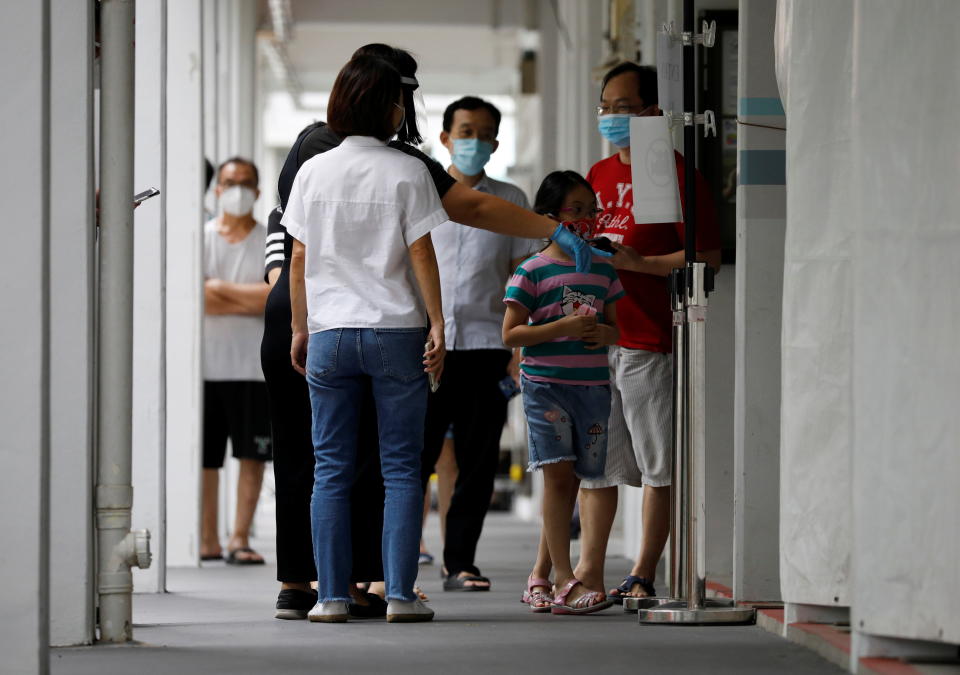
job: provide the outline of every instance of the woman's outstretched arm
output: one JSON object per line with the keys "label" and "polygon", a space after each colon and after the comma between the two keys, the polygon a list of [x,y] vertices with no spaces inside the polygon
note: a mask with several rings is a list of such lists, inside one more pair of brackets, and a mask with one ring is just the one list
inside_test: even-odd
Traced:
{"label": "woman's outstretched arm", "polygon": [[441,201],[444,209],[452,221],[466,225],[502,234],[534,239],[552,239],[576,262],[577,272],[589,273],[593,257],[610,257],[612,254],[594,248],[549,217],[540,215],[492,195],[478,191],[457,183],[446,192]]}

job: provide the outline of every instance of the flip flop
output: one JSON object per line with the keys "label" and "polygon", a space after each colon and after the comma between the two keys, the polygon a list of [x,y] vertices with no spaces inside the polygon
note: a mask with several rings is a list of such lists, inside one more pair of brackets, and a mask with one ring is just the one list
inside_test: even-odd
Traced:
{"label": "flip flop", "polygon": [[223,560],[223,556],[221,552],[221,554],[217,554],[201,555],[200,560],[204,562],[209,561],[216,561]]}
{"label": "flip flop", "polygon": [[418,565],[432,565],[434,562],[434,556],[428,552],[419,553]]}
{"label": "flip flop", "polygon": [[[486,577],[478,575],[469,575],[461,578],[459,574],[443,575],[443,591],[474,592],[482,592],[490,590],[490,579]],[[467,582],[485,582],[488,586],[467,585]]]}
{"label": "flip flop", "polygon": [[249,565],[261,565],[265,564],[265,560],[261,557],[258,559],[240,558],[236,555],[239,553],[244,553],[260,555],[250,547],[242,547],[228,552],[228,554],[225,558],[225,562],[230,565],[246,566]]}
{"label": "flip flop", "polygon": [[[531,613],[550,613],[554,602],[553,594],[540,590],[533,590],[538,587],[552,588],[551,582],[547,579],[528,577],[527,589],[522,594],[521,601],[525,604],[529,605]],[[540,603],[548,603],[544,606],[538,606]]]}
{"label": "flip flop", "polygon": [[555,597],[553,606],[551,610],[551,614],[566,614],[579,615],[588,614],[600,611],[613,605],[613,600],[609,598],[603,599],[603,593],[596,591],[589,591],[575,600],[572,604],[567,603],[567,598],[571,590],[576,586],[583,583],[574,578],[567,583]]}
{"label": "flip flop", "polygon": [[652,581],[645,578],[632,575],[628,575],[618,587],[609,591],[608,595],[613,599],[616,604],[622,604],[624,597],[638,597],[636,596],[626,596],[631,590],[634,585],[639,585],[643,591],[647,593],[647,597],[656,597],[656,592]]}

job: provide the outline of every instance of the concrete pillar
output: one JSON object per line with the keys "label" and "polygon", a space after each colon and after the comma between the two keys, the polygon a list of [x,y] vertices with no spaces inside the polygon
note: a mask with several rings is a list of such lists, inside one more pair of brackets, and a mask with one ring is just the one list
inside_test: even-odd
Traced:
{"label": "concrete pillar", "polygon": [[216,9],[215,18],[216,23],[212,27],[208,25],[205,35],[208,43],[212,32],[216,57],[215,67],[216,73],[216,81],[206,84],[207,88],[215,93],[215,108],[216,116],[214,121],[216,137],[215,146],[218,156],[212,160],[218,164],[234,153],[232,124],[234,120],[228,110],[234,83],[231,73],[233,53],[228,47],[230,32],[234,30],[232,18],[237,8],[237,3],[232,0],[215,0]]}
{"label": "concrete pillar", "polygon": [[599,84],[593,80],[593,70],[602,62],[604,44],[602,32],[603,12],[598,6],[576,0],[560,0],[554,4],[556,11],[549,7],[544,15],[544,23],[553,22],[558,32],[556,47],[556,78],[552,85],[557,93],[556,109],[557,121],[556,136],[544,139],[548,143],[556,143],[556,168],[575,170],[584,174],[601,156],[601,139],[597,131],[595,107],[599,99]]}
{"label": "concrete pillar", "polygon": [[199,513],[202,404],[201,367],[202,313],[203,135],[203,18],[201,0],[179,0],[167,5],[167,34],[176,37],[167,43],[166,116],[167,129],[174,130],[166,138],[166,237],[168,254],[166,260],[166,402],[167,564],[171,566],[199,564]]}
{"label": "concrete pillar", "polygon": [[252,158],[254,149],[256,45],[257,0],[220,0],[216,8],[216,29],[212,33],[205,31],[207,35],[215,34],[217,42],[216,50],[218,79],[216,85],[207,87],[209,91],[215,90],[217,96],[216,119],[218,139],[217,149],[221,156],[216,161],[222,161],[230,156],[237,155]]}
{"label": "concrete pillar", "polygon": [[[204,34],[203,44],[204,112],[204,156],[216,167],[222,158],[218,145],[219,139],[218,131],[219,121],[219,81],[218,72],[219,54],[217,37],[218,33],[218,19],[220,12],[220,2],[213,1],[202,3]],[[205,193],[204,204],[207,211],[212,214],[216,208],[216,200],[212,191]]]}
{"label": "concrete pillar", "polygon": [[164,302],[165,276],[165,215],[167,200],[165,161],[166,128],[164,124],[166,35],[166,0],[141,0],[137,2],[135,96],[135,190],[139,192],[154,186],[161,191],[160,196],[144,202],[135,212],[134,275],[134,318],[133,465],[134,500],[132,521],[135,527],[150,530],[154,562],[146,571],[134,567],[134,587],[137,592],[163,592],[165,588],[166,555],[165,550],[165,504],[166,486],[164,482],[166,393],[165,309]]}
{"label": "concrete pillar", "polygon": [[93,69],[93,4],[64,0],[51,0],[50,85],[50,144],[56,153],[50,167],[50,283],[50,313],[56,320],[51,323],[50,348],[57,364],[50,372],[50,446],[51,591],[50,642],[58,646],[91,643],[94,637],[93,492],[93,335],[95,226],[94,222]]}
{"label": "concrete pillar", "polygon": [[774,71],[773,37],[776,14],[775,0],[741,0],[739,19],[739,59],[738,90],[740,123],[738,130],[737,245],[736,277],[734,435],[735,452],[734,511],[734,594],[740,600],[772,600],[780,598],[779,563],[780,348],[785,223],[785,131],[768,128],[786,125]]}
{"label": "concrete pillar", "polygon": [[252,159],[254,154],[255,124],[256,36],[257,0],[234,0],[234,6],[232,27],[228,37],[228,47],[231,53],[231,63],[232,97],[229,103],[229,110],[232,120],[231,154],[236,154]]}
{"label": "concrete pillar", "polygon": [[540,26],[540,50],[538,54],[537,71],[538,88],[541,98],[540,122],[541,146],[539,172],[541,177],[558,168],[557,157],[557,127],[559,99],[557,91],[554,85],[557,80],[558,65],[556,60],[561,39],[557,25],[552,4],[546,0],[540,0],[539,8]]}
{"label": "concrete pillar", "polygon": [[0,352],[0,422],[4,431],[4,442],[0,446],[0,513],[0,537],[4,543],[0,559],[0,603],[7,617],[0,638],[4,672],[14,675],[47,674],[49,667],[49,518],[48,503],[50,460],[49,412],[50,352],[49,220],[50,84],[50,0],[39,0],[32,3],[0,3],[0,43],[4,44],[5,58],[0,59],[0,81],[6,101],[4,120],[0,128],[0,141],[7,159],[0,169],[0,198],[5,207],[7,259],[0,268],[0,314],[8,319]]}

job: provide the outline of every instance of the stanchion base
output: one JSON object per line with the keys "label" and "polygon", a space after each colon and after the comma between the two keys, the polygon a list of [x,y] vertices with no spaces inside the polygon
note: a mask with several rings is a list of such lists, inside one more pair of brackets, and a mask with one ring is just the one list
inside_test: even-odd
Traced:
{"label": "stanchion base", "polygon": [[665,597],[628,597],[623,599],[623,611],[626,613],[634,613],[641,609],[657,607],[674,601],[673,599]]}
{"label": "stanchion base", "polygon": [[[672,598],[664,597],[647,597],[639,598],[630,597],[624,598],[623,605],[624,613],[634,613],[642,609],[654,608],[679,601]],[[711,598],[707,601],[709,606],[714,607],[735,607],[735,601],[731,598]]]}
{"label": "stanchion base", "polygon": [[756,620],[756,610],[752,607],[741,607],[733,606],[729,601],[712,599],[705,601],[705,607],[689,610],[687,600],[676,600],[653,607],[638,609],[638,621],[642,624],[704,625],[733,625],[754,624]]}

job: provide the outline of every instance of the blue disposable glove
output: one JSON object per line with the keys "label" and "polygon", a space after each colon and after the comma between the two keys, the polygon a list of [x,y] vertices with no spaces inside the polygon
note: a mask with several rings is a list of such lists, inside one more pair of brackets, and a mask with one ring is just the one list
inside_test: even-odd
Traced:
{"label": "blue disposable glove", "polygon": [[593,256],[604,257],[613,257],[611,253],[594,248],[562,224],[558,224],[550,239],[559,245],[565,253],[575,260],[577,273],[590,273]]}

